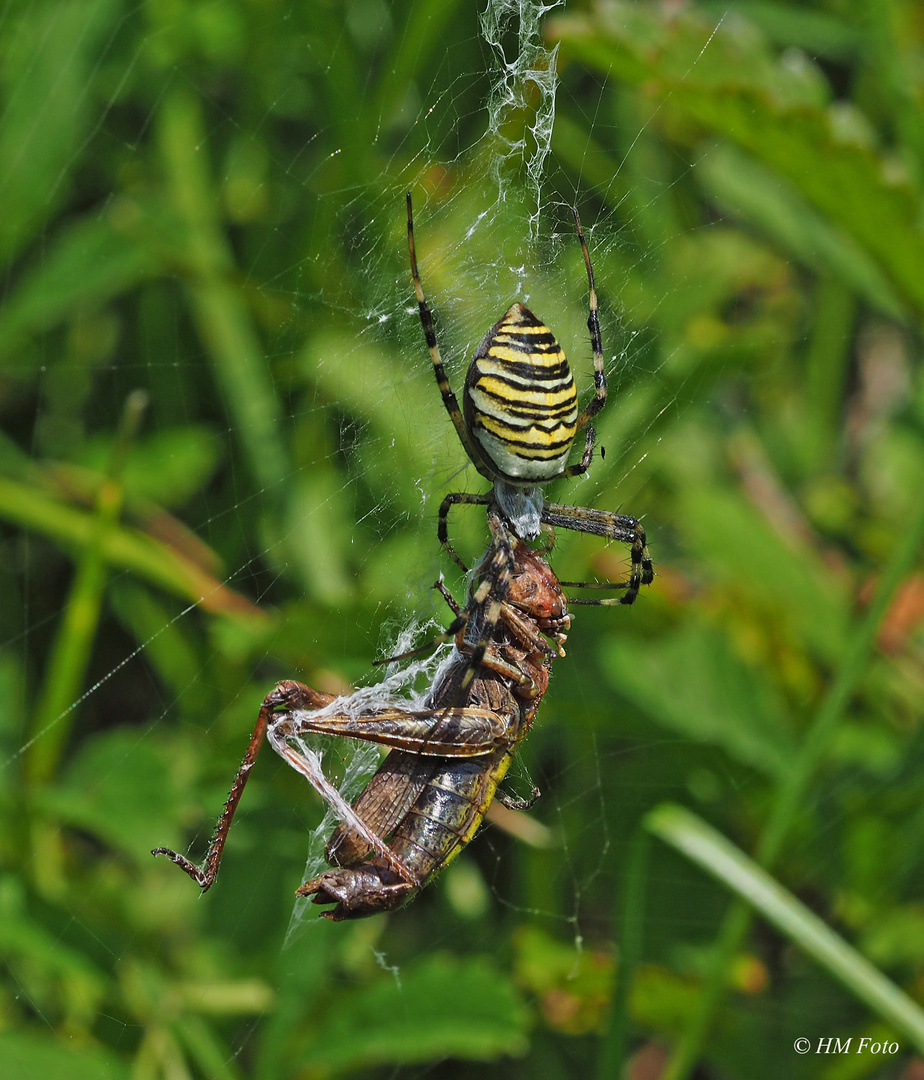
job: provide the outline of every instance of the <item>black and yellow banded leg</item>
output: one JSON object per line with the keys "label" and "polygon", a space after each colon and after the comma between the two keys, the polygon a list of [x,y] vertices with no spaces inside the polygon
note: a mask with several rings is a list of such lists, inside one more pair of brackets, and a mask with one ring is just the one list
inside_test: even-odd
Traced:
{"label": "black and yellow banded leg", "polygon": [[630,515],[562,504],[549,503],[542,510],[542,522],[549,525],[592,534],[630,545],[631,568],[629,581],[625,585],[625,594],[617,600],[596,602],[631,605],[637,597],[641,586],[652,583],[654,575],[652,562],[647,547],[646,532],[638,519]]}

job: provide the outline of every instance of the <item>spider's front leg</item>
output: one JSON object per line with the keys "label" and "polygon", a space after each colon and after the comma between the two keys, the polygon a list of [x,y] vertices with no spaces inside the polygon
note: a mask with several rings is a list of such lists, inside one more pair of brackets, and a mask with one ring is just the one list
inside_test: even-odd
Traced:
{"label": "spider's front leg", "polygon": [[549,503],[543,508],[542,522],[552,526],[588,533],[630,545],[631,573],[627,583],[602,587],[626,588],[624,595],[617,600],[595,602],[603,604],[612,603],[631,605],[637,597],[641,586],[651,584],[654,576],[652,560],[647,548],[646,533],[640,521],[633,516],[564,504]]}
{"label": "spider's front leg", "polygon": [[470,459],[485,476],[484,466],[480,464],[480,456],[478,448],[471,436],[443,365],[430,310],[424,294],[417,264],[414,234],[413,213],[411,192],[407,192],[406,197],[408,246],[413,284],[418,305],[418,312],[426,343],[430,354],[434,372],[443,402],[463,446]]}

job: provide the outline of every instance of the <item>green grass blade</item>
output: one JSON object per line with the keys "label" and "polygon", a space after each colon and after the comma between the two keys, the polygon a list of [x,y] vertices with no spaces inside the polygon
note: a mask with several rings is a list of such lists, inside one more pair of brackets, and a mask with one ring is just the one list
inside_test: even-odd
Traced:
{"label": "green grass blade", "polygon": [[173,209],[185,233],[185,249],[191,275],[186,280],[200,337],[209,351],[252,475],[273,502],[282,501],[284,480],[291,475],[287,454],[279,435],[278,409],[272,379],[241,288],[235,283],[236,267],[215,208],[221,202],[203,161],[203,145],[207,143],[198,102],[188,93],[176,91],[168,97],[160,113],[160,143]]}
{"label": "green grass blade", "polygon": [[147,404],[147,395],[137,390],[126,402],[120,431],[115,443],[108,473],[98,492],[92,529],[79,558],[75,576],[63,617],[54,641],[42,690],[32,721],[33,741],[26,757],[26,777],[33,783],[45,783],[54,772],[74,718],[74,711],[68,707],[78,696],[84,680],[99,620],[108,572],[105,551],[106,535],[118,521],[123,503],[122,473],[130,444],[136,433]]}
{"label": "green grass blade", "polygon": [[620,895],[620,909],[616,916],[619,927],[619,953],[616,985],[613,997],[610,1024],[603,1040],[597,1075],[602,1080],[618,1076],[627,1055],[630,1028],[629,1005],[634,976],[643,953],[643,940],[645,913],[645,886],[647,881],[649,854],[651,841],[645,830],[639,829],[633,838],[623,886]]}
{"label": "green grass blade", "polygon": [[[805,797],[812,777],[824,754],[848,703],[867,670],[881,623],[900,583],[909,575],[919,559],[924,539],[924,504],[923,500],[881,576],[874,599],[855,625],[841,656],[835,678],[814,719],[776,796],[774,806],[758,847],[758,861],[765,869],[772,866]],[[712,976],[705,990],[698,1010],[677,1047],[665,1074],[665,1080],[681,1080],[689,1074],[699,1055],[702,1045],[727,984],[726,971],[749,926],[749,913],[741,903],[729,911],[717,941]]]}
{"label": "green grass blade", "polygon": [[[127,570],[159,588],[200,605],[203,609],[244,616],[255,612],[253,605],[223,585],[203,566],[145,532],[114,522],[104,533],[101,542],[105,560],[109,565]],[[40,533],[66,549],[81,550],[94,540],[94,515],[74,506],[64,499],[42,490],[34,481],[22,482],[0,477],[0,519]]]}
{"label": "green grass blade", "polygon": [[905,1035],[920,1051],[924,1053],[924,1011],[896,985],[776,880],[720,833],[690,811],[674,804],[662,804],[648,814],[646,820],[648,829],[727,886],[762,915],[790,940],[820,964],[849,991],[887,1022]]}

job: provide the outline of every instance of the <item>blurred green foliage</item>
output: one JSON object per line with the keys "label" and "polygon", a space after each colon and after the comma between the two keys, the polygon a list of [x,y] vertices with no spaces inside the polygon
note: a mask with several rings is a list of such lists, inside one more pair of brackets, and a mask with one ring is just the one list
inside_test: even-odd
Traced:
{"label": "blurred green foliage", "polygon": [[[918,1043],[841,972],[839,984],[786,919],[749,924],[715,858],[715,880],[689,861],[670,802],[683,803],[772,873],[797,912],[793,893],[913,999],[924,998],[924,812],[922,808],[924,381],[920,359],[924,289],[924,22],[913,0],[574,5],[547,17],[561,76],[543,204],[549,212],[579,201],[603,302],[613,398],[598,427],[606,451],[590,486],[554,495],[644,515],[659,575],[632,610],[582,609],[523,757],[545,796],[532,814],[547,828],[489,828],[439,882],[398,915],[351,925],[313,924],[284,945],[317,801],[282,764],[261,757],[232,832],[219,882],[206,897],[149,849],[161,843],[202,852],[267,690],[282,676],[336,689],[364,677],[394,627],[437,610],[424,591],[439,567],[433,509],[462,466],[412,310],[403,235],[403,191],[415,188],[424,281],[439,316],[477,338],[505,307],[525,224],[514,189],[488,231],[474,232],[493,143],[482,139],[493,61],[468,5],[431,1],[282,4],[272,0],[37,0],[9,6],[0,25],[0,419],[0,816],[0,1072],[6,1077],[293,1078],[434,1073],[553,1077],[658,1074],[728,1077],[898,1076]],[[580,267],[564,211],[532,265],[537,309],[581,325]],[[624,576],[623,551],[564,537],[551,560],[563,580]],[[894,1056],[794,1054],[795,1037],[897,1039]],[[471,553],[486,539],[476,514],[457,525]],[[450,267],[467,257],[467,278],[453,291]]]}

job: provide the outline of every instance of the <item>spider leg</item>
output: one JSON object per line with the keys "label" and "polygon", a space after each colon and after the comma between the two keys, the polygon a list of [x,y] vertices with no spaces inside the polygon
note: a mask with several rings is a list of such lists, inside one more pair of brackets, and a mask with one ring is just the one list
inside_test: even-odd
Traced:
{"label": "spider leg", "polygon": [[439,580],[433,584],[433,588],[440,592],[447,604],[456,616],[457,619],[463,617],[463,612],[449,590],[445,585],[441,574]]}
{"label": "spider leg", "polygon": [[438,539],[459,567],[467,574],[468,568],[455,551],[448,537],[448,514],[453,505],[491,505],[492,495],[476,495],[457,491],[446,496],[439,507],[438,518]]}
{"label": "spider leg", "polygon": [[645,530],[636,517],[617,513],[561,504],[548,503],[543,510],[542,521],[553,526],[596,535],[629,544],[632,564],[630,575],[625,594],[615,602],[629,606],[635,601],[641,585],[651,583],[654,575],[652,563],[647,547]]}
{"label": "spider leg", "polygon": [[539,653],[565,655],[562,647],[563,635],[553,634],[558,645],[554,648],[549,645],[541,628],[543,624],[523,617],[515,607],[505,601],[514,575],[512,569],[515,563],[514,543],[505,520],[495,507],[488,511],[488,522],[493,538],[493,554],[484,574],[472,596],[469,608],[469,627],[474,629],[465,634],[464,644],[470,649],[470,668],[462,682],[463,687],[470,685],[478,666],[483,664],[514,680],[520,687],[520,693],[528,698],[536,688],[521,669],[503,661],[490,646],[493,641],[496,627],[501,620],[515,638],[532,652]]}
{"label": "spider leg", "polygon": [[554,549],[556,539],[554,529],[550,526],[545,526],[546,538],[542,544],[538,546],[532,547],[533,552],[543,558],[551,553]]}
{"label": "spider leg", "polygon": [[[502,620],[521,643],[530,647],[533,651],[564,656],[564,651],[560,644],[554,651],[549,645],[543,633],[531,622],[524,619],[510,604],[502,601],[500,605],[500,613],[493,625]],[[419,655],[459,636],[469,622],[470,616],[468,611],[462,611],[452,595],[441,580],[433,585],[443,596],[457,617],[444,632],[420,647],[400,655],[373,661],[374,666],[401,661]],[[487,667],[524,687],[529,682],[520,668],[502,659],[491,644],[491,635],[489,633],[487,646],[479,662],[479,666]],[[468,679],[460,689],[466,689],[472,679]]]}
{"label": "spider leg", "polygon": [[503,602],[510,585],[513,554],[511,543],[498,515],[489,512],[488,521],[495,539],[493,555],[487,567],[486,573],[473,593],[469,607],[470,614],[464,636],[464,644],[470,648],[468,668],[460,684],[460,691],[464,692],[471,684],[483,661],[497,625],[501,617]]}
{"label": "spider leg", "polygon": [[[559,584],[564,588],[622,590],[630,589],[630,581],[615,582],[606,581],[600,582],[581,582],[563,581]],[[568,600],[569,606],[581,605],[588,606],[611,606],[624,604],[625,600],[621,597],[612,597],[596,599],[583,599],[570,596]]]}
{"label": "spider leg", "polygon": [[592,426],[587,428],[584,452],[581,461],[565,468],[555,479],[568,478],[584,474],[588,469],[592,461],[594,447],[595,445],[595,430]]}
{"label": "spider leg", "polygon": [[481,463],[482,458],[479,449],[471,438],[456,397],[451,387],[443,365],[437,341],[431,312],[425,298],[418,270],[414,238],[412,201],[411,192],[406,192],[408,241],[412,278],[418,305],[419,315],[427,346],[430,353],[434,371],[443,401],[462,444],[468,456],[479,472],[491,479]]}
{"label": "spider leg", "polygon": [[[573,211],[578,236],[587,271],[589,290],[589,313],[587,323],[590,333],[594,367],[595,395],[578,417],[576,423],[577,430],[584,428],[589,422],[603,407],[606,401],[607,389],[602,348],[602,340],[598,316],[598,307],[592,266],[577,210],[575,207]],[[589,440],[591,448],[593,440]]]}

